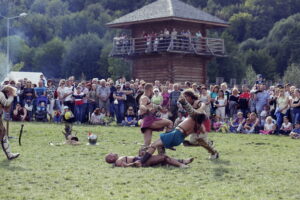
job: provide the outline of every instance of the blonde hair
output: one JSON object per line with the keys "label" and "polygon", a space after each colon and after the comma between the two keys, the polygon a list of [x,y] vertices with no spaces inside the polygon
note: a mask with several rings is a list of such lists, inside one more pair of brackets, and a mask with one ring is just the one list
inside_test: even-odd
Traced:
{"label": "blonde hair", "polygon": [[266,119],[266,122],[270,120],[273,121],[273,118],[270,116],[269,115]]}

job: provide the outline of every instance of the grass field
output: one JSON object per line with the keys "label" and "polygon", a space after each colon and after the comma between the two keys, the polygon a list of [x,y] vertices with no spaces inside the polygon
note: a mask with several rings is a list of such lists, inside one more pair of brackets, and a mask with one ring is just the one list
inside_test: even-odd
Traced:
{"label": "grass field", "polygon": [[[62,125],[27,123],[24,128],[25,132],[22,139],[22,146],[18,146],[17,139],[10,140],[13,152],[20,152],[21,156],[17,160],[7,161],[2,152],[0,156],[0,183],[1,189],[0,200],[59,199],[131,199],[138,200],[159,199],[186,200],[198,199],[213,200],[226,199],[230,200],[243,199],[247,200],[251,199],[281,199],[285,200],[300,199],[300,175],[299,171],[300,163],[300,141],[294,140],[280,136],[242,135],[211,133],[210,138],[214,140],[221,156],[219,160],[215,161],[208,160],[208,154],[201,148],[186,148],[182,146],[177,147],[177,151],[166,152],[173,157],[180,158],[197,157],[189,169],[180,169],[172,167],[138,168],[114,168],[104,162],[104,156],[110,152],[115,152],[121,155],[136,155],[142,139],[138,128],[79,126],[75,126],[74,130],[78,131],[78,135],[83,144],[79,146],[50,146],[48,142],[63,142]],[[87,134],[90,130],[99,136],[99,146],[87,146]],[[20,123],[11,123],[10,135],[18,136]],[[158,138],[158,133],[155,133],[154,139]]]}

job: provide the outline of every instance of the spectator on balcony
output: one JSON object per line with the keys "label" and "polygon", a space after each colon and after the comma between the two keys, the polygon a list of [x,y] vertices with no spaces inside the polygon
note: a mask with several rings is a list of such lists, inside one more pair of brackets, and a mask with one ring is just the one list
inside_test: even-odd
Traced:
{"label": "spectator on balcony", "polygon": [[110,105],[109,97],[111,92],[110,93],[110,88],[106,86],[106,82],[103,78],[100,82],[100,84],[97,89],[97,96],[99,100],[99,107],[100,109],[104,107],[107,111],[109,111]]}
{"label": "spectator on balcony", "polygon": [[171,48],[177,49],[178,48],[178,44],[177,35],[178,34],[175,28],[174,27],[171,33]]}
{"label": "spectator on balcony", "polygon": [[126,94],[121,90],[121,86],[119,85],[116,86],[116,90],[113,94],[114,100],[115,112],[118,126],[119,125],[120,125],[124,119],[125,106]]}

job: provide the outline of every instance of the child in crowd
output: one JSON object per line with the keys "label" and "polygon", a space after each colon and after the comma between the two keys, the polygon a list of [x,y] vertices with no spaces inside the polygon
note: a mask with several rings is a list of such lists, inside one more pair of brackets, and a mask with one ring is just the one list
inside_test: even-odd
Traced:
{"label": "child in crowd", "polygon": [[294,128],[290,134],[290,137],[293,139],[300,139],[300,122],[297,122],[295,125],[295,130]]}
{"label": "child in crowd", "polygon": [[137,122],[137,118],[134,112],[134,110],[132,106],[131,106],[129,107],[128,107],[126,115],[125,113],[125,118],[122,122],[122,125],[125,126],[129,126],[133,127],[136,126]]}
{"label": "child in crowd", "polygon": [[245,117],[244,119],[243,114],[242,112],[238,112],[237,114],[237,118],[230,122],[230,132],[234,133],[238,133],[241,132],[242,129],[245,122]]}
{"label": "child in crowd", "polygon": [[61,121],[61,111],[57,110],[55,110],[54,113],[53,122],[58,123],[62,122]]}
{"label": "child in crowd", "polygon": [[270,115],[269,110],[269,106],[265,105],[262,112],[261,111],[260,118],[260,126],[263,127],[264,127],[266,120],[266,118]]}
{"label": "child in crowd", "polygon": [[291,132],[293,128],[293,126],[291,122],[289,122],[289,120],[287,116],[284,116],[283,123],[280,129],[279,133],[283,135],[287,135],[288,136]]}
{"label": "child in crowd", "polygon": [[33,108],[32,101],[28,99],[28,100],[25,101],[25,103],[24,108],[25,108],[27,112],[26,121],[32,121],[33,112]]}
{"label": "child in crowd", "polygon": [[64,122],[71,123],[73,123],[75,118],[74,119],[74,115],[68,106],[64,106],[64,110],[62,114],[62,118]]}
{"label": "child in crowd", "polygon": [[167,107],[162,107],[161,111],[159,112],[160,118],[165,119],[169,119],[169,111]]}
{"label": "child in crowd", "polygon": [[176,127],[182,122],[186,119],[186,112],[184,111],[180,111],[179,113],[178,111],[178,116],[174,123],[174,127]]}
{"label": "child in crowd", "polygon": [[246,122],[243,128],[243,133],[249,134],[258,132],[257,129],[259,126],[259,119],[257,117],[256,113],[254,113],[252,112],[249,117],[250,118],[247,118]]}
{"label": "child in crowd", "polygon": [[213,129],[217,132],[220,132],[225,133],[229,132],[229,128],[227,123],[221,120],[221,117],[218,115],[216,115],[215,118],[213,125]]}
{"label": "child in crowd", "polygon": [[266,120],[264,124],[264,130],[260,130],[260,133],[263,134],[267,135],[271,134],[275,134],[274,133],[276,129],[276,126],[272,117],[270,116],[269,115],[266,119]]}

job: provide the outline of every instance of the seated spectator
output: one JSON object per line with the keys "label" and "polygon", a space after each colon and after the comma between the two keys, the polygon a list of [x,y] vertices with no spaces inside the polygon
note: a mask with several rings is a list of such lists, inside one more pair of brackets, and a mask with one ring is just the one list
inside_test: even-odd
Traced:
{"label": "seated spectator", "polygon": [[265,122],[264,125],[264,129],[259,131],[261,132],[259,133],[267,135],[271,134],[275,134],[274,133],[276,129],[276,126],[272,117],[270,116],[268,117],[267,117]]}
{"label": "seated spectator", "polygon": [[267,105],[265,105],[262,112],[260,114],[260,126],[263,127],[264,127],[266,120],[266,119],[270,114],[269,109],[271,108]]}
{"label": "seated spectator", "polygon": [[15,121],[24,121],[26,118],[27,114],[27,110],[23,107],[22,108],[19,102],[18,104],[17,102],[16,107],[13,111],[12,120]]}
{"label": "seated spectator", "polygon": [[296,122],[295,126],[295,130],[294,128],[290,134],[290,137],[293,139],[300,139],[300,122]]}
{"label": "seated spectator", "polygon": [[259,119],[257,117],[256,113],[251,112],[250,116],[246,121],[245,125],[243,127],[243,133],[249,134],[254,133],[258,133],[259,123]]}
{"label": "seated spectator", "polygon": [[220,132],[225,133],[229,132],[228,124],[222,120],[220,116],[218,115],[216,115],[215,118],[213,125],[213,129],[217,132]]}
{"label": "seated spectator", "polygon": [[53,122],[58,123],[62,122],[61,121],[61,111],[60,110],[56,110],[54,111]]}
{"label": "seated spectator", "polygon": [[137,118],[134,112],[134,110],[132,106],[131,105],[128,109],[126,115],[125,113],[125,118],[122,122],[122,125],[125,126],[136,126],[137,122]]}
{"label": "seated spectator", "polygon": [[159,117],[163,119],[169,119],[169,111],[167,107],[162,107],[162,108],[159,113]]}
{"label": "seated spectator", "polygon": [[245,118],[243,116],[243,112],[239,112],[238,111],[237,116],[234,120],[230,122],[230,132],[234,133],[238,133],[241,132],[242,129],[245,122]]}
{"label": "seated spectator", "polygon": [[179,113],[178,111],[178,116],[175,121],[174,123],[174,127],[176,127],[182,122],[186,119],[186,112],[184,111],[180,111]]}
{"label": "seated spectator", "polygon": [[31,121],[32,119],[33,114],[32,110],[33,112],[33,108],[32,101],[29,99],[28,98],[25,102],[24,108],[25,108],[27,112],[26,121]]}
{"label": "seated spectator", "polygon": [[291,132],[293,128],[291,121],[290,123],[288,118],[286,115],[283,120],[283,123],[280,129],[279,133],[283,135],[287,135],[288,136]]}
{"label": "seated spectator", "polygon": [[104,112],[106,111],[105,110],[103,107],[103,109],[97,108],[96,108],[92,114],[90,119],[90,123],[94,125],[104,125],[104,121],[105,113],[104,113],[101,112],[103,112],[102,110],[104,109]]}

